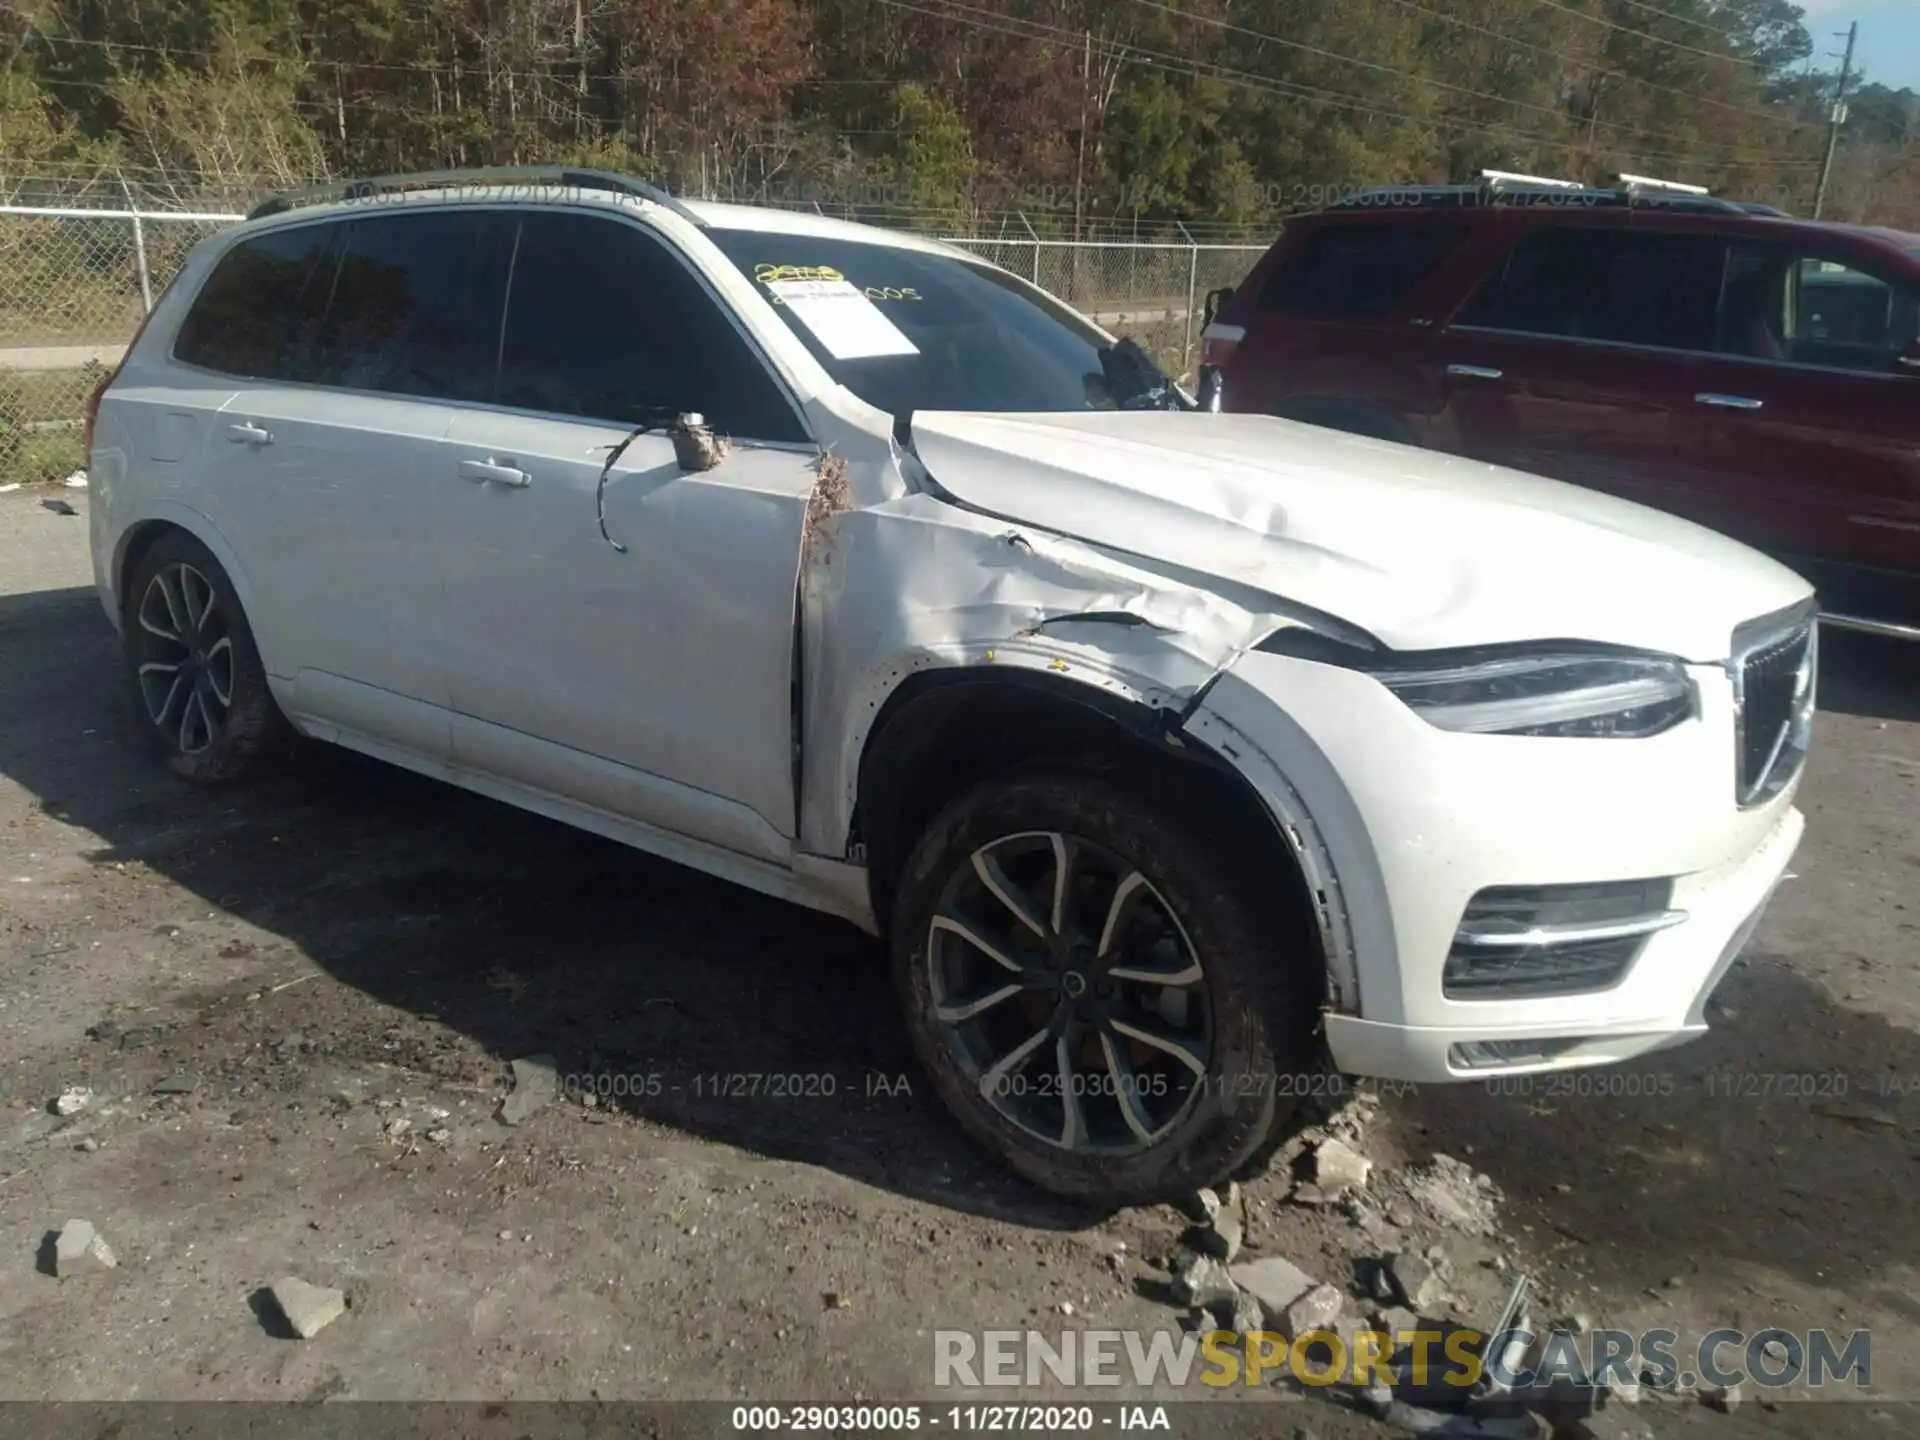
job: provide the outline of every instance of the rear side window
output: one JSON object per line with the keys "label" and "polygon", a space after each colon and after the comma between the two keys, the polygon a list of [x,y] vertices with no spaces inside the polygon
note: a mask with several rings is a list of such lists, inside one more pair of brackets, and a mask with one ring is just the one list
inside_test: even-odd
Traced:
{"label": "rear side window", "polygon": [[226,253],[198,294],[174,344],[177,360],[226,374],[250,378],[297,379],[292,354],[294,338],[326,309],[338,260],[338,242],[345,225],[333,223],[278,230],[243,241]]}
{"label": "rear side window", "polygon": [[662,409],[700,413],[725,434],[773,441],[804,441],[806,434],[768,369],[684,262],[659,241],[612,217],[532,211],[523,220],[502,344],[498,401],[504,405],[623,423],[641,423]]}
{"label": "rear side window", "polygon": [[408,396],[474,402],[491,401],[516,218],[508,212],[448,211],[359,217],[348,222],[330,304],[315,334],[294,337],[290,345],[296,377],[315,383]]}
{"label": "rear side window", "polygon": [[1702,350],[1711,346],[1726,243],[1706,235],[1597,228],[1546,228],[1523,239],[1476,295],[1460,318],[1462,324],[1567,338],[1664,348]]}
{"label": "rear side window", "polygon": [[501,325],[517,220],[511,213],[471,211],[368,216],[276,231],[240,243],[219,262],[183,324],[174,349],[177,359],[235,376],[328,385],[434,399],[491,401]]}
{"label": "rear side window", "polygon": [[1465,226],[1444,224],[1333,224],[1316,227],[1296,251],[1287,256],[1263,288],[1259,300],[1263,309],[1312,318],[1345,319],[1381,317],[1395,308],[1456,249],[1467,233]]}

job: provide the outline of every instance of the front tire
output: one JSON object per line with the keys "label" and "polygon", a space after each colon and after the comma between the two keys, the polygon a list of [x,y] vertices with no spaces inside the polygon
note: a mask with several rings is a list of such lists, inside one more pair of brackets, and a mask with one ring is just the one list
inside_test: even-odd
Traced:
{"label": "front tire", "polygon": [[902,873],[891,940],[896,982],[912,1042],[936,1091],[968,1132],[1026,1178],[1060,1195],[1113,1205],[1173,1200],[1227,1177],[1262,1145],[1303,1087],[1291,1082],[1313,1070],[1311,977],[1316,964],[1269,898],[1285,886],[1255,884],[1172,805],[1149,799],[1111,775],[1066,770],[991,779],[945,807],[920,839]]}
{"label": "front tire", "polygon": [[273,699],[252,632],[228,576],[204,545],[183,532],[172,532],[155,541],[136,565],[126,593],[123,638],[125,660],[139,720],[167,769],[187,782],[209,785],[232,782],[262,772],[283,754],[293,734]]}

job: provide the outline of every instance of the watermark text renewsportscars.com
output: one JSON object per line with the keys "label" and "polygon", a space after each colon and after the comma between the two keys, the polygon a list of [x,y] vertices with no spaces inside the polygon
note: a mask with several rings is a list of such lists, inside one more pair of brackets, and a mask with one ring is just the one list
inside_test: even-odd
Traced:
{"label": "watermark text renewsportscars.com", "polygon": [[[934,1331],[933,1378],[936,1388],[1104,1387],[1171,1388],[1257,1386],[1288,1378],[1304,1386],[1361,1386],[1409,1378],[1416,1387],[1453,1386],[1465,1392],[1487,1379],[1508,1390],[1558,1383],[1691,1389],[1743,1385],[1765,1390],[1803,1388],[1836,1394],[1870,1389],[1871,1332],[1717,1329],[1687,1347],[1676,1330],[1591,1330],[1580,1336],[1557,1332],[1541,1337],[1521,1329],[1494,1336],[1465,1327],[1398,1330],[1359,1330],[1345,1339],[1331,1331],[1309,1331],[1290,1341],[1277,1332],[1100,1330],[1024,1331]],[[1517,1365],[1507,1359],[1517,1353],[1528,1358]]]}

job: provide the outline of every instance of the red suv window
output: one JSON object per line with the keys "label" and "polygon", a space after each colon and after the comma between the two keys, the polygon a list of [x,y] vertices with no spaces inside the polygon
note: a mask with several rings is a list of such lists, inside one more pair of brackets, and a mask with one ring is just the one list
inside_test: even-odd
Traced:
{"label": "red suv window", "polygon": [[1726,241],[1710,235],[1668,231],[1638,231],[1587,226],[1561,226],[1542,229],[1521,240],[1502,267],[1483,285],[1458,321],[1463,325],[1622,344],[1705,350],[1711,348]]}
{"label": "red suv window", "polygon": [[1317,226],[1281,263],[1259,293],[1259,308],[1310,318],[1345,319],[1377,317],[1389,313],[1456,248],[1469,232],[1460,224],[1354,223]]}
{"label": "red suv window", "polygon": [[1820,367],[1859,370],[1881,375],[1894,371],[1896,360],[1920,335],[1920,287],[1881,275],[1848,261],[1815,254],[1783,243],[1739,243],[1732,248],[1721,312],[1718,348],[1726,353]]}

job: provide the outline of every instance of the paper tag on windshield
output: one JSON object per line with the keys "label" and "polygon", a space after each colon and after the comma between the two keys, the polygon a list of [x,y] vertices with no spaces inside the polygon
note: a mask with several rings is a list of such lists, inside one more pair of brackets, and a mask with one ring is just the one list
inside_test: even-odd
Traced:
{"label": "paper tag on windshield", "polygon": [[812,332],[835,358],[844,360],[919,353],[914,343],[855,286],[847,280],[792,280],[769,282],[768,289]]}

